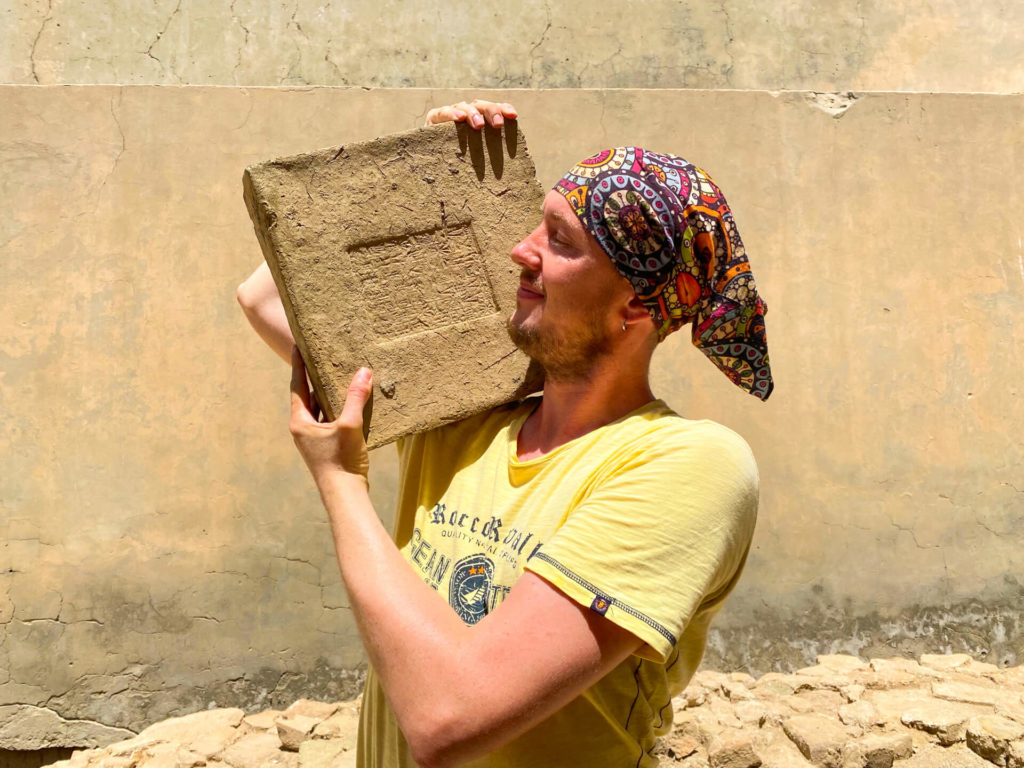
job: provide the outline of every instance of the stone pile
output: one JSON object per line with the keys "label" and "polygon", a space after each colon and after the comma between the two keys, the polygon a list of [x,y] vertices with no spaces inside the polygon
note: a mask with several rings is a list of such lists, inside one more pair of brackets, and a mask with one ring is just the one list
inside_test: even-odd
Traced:
{"label": "stone pile", "polygon": [[[1024,666],[1004,669],[960,655],[923,655],[919,661],[904,658],[863,660],[849,655],[818,656],[818,664],[789,674],[769,673],[757,679],[743,673],[699,672],[689,686],[674,702],[674,723],[670,734],[660,740],[653,751],[663,768],[888,768],[897,762],[897,768],[1024,768]],[[157,723],[133,738],[103,748],[76,752],[70,760],[55,764],[64,768],[336,768],[355,765],[356,702],[330,704],[301,700],[282,712],[273,710],[247,716],[239,709],[215,709]]]}
{"label": "stone pile", "polygon": [[355,740],[359,715],[358,702],[333,703],[299,700],[283,711],[269,710],[248,716],[240,709],[227,708],[206,710],[154,724],[132,738],[112,744],[104,748],[76,751],[70,759],[52,764],[64,768],[220,768],[349,768],[356,765]]}
{"label": "stone pile", "polygon": [[1024,768],[1024,666],[1004,669],[961,655],[922,655],[919,661],[904,658],[864,660],[846,655],[818,656],[818,664],[789,674],[768,673],[756,680],[747,674],[700,671],[685,691],[675,700],[673,731],[655,748],[662,765],[688,768],[794,768],[812,766],[834,768],[920,768]]}

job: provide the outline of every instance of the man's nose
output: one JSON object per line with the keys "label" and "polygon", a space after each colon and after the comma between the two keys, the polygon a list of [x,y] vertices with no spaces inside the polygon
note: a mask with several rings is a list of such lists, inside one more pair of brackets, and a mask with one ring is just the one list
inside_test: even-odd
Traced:
{"label": "man's nose", "polygon": [[514,246],[511,251],[511,258],[513,262],[522,268],[535,272],[539,270],[540,264],[540,260],[537,248],[537,238],[540,227],[537,228]]}

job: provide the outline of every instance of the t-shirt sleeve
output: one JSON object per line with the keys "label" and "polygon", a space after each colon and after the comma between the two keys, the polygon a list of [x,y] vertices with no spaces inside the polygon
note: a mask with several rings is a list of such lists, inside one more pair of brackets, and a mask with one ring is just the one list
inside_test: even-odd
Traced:
{"label": "t-shirt sleeve", "polygon": [[708,421],[703,426],[662,435],[652,444],[627,447],[620,451],[567,516],[566,522],[529,560],[525,567],[548,581],[576,601],[626,629],[646,643],[638,654],[664,663],[701,605],[724,598],[742,567],[753,533],[758,497],[757,469],[748,446],[736,433]]}

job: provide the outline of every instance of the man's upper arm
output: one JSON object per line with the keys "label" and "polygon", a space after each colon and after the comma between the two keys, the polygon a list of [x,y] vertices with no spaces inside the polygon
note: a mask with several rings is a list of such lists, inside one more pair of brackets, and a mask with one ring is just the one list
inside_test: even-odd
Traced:
{"label": "man's upper arm", "polygon": [[757,507],[757,471],[750,450],[738,435],[711,423],[691,427],[629,457],[570,513],[566,521],[524,565],[577,601],[645,641],[637,655],[661,662],[668,660],[699,607],[715,597],[724,597],[743,564],[753,534]]}
{"label": "man's upper arm", "polygon": [[238,301],[255,331],[271,349],[286,361],[290,360],[291,350],[295,343],[279,293],[269,268],[264,261],[239,287],[236,294]]}

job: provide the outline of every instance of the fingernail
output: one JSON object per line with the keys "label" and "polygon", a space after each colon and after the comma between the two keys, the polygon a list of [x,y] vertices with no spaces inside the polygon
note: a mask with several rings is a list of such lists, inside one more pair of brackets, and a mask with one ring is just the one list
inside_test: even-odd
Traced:
{"label": "fingernail", "polygon": [[370,368],[366,367],[361,367],[357,373],[357,381],[360,383],[364,383],[368,382],[371,377],[372,373]]}
{"label": "fingernail", "polygon": [[498,127],[502,126],[504,121],[502,115],[495,115],[492,121],[493,127]]}
{"label": "fingernail", "polygon": [[472,117],[472,125],[478,128],[483,126],[484,122],[482,115],[477,114]]}

